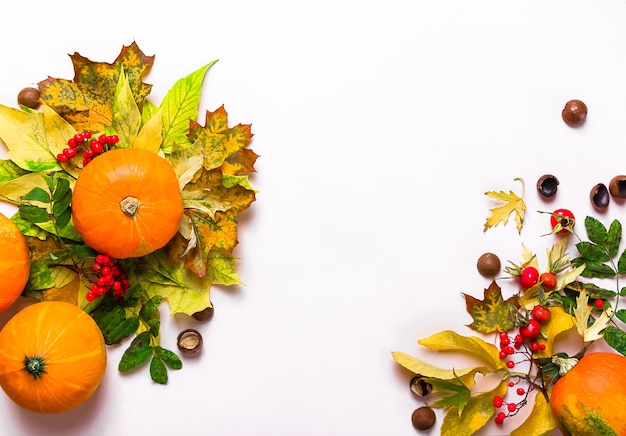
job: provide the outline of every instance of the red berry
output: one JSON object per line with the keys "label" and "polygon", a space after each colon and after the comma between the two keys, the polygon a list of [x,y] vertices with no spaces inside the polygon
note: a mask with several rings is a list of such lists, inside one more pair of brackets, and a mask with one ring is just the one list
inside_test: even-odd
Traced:
{"label": "red berry", "polygon": [[107,137],[107,144],[114,145],[118,143],[119,141],[119,137],[116,135],[112,135]]}
{"label": "red berry", "polygon": [[536,268],[532,266],[524,267],[521,272],[519,277],[519,281],[522,287],[526,288],[530,288],[538,282],[539,278],[539,273]]}
{"label": "red berry", "polygon": [[569,229],[570,230],[574,227],[575,221],[574,215],[570,210],[566,209],[557,209],[552,213],[550,222],[553,231],[558,225],[560,229],[556,233],[562,235],[570,233]]}
{"label": "red berry", "polygon": [[511,341],[510,340],[510,339],[507,334],[507,336],[501,337],[501,342],[500,340],[501,347],[509,345]]}
{"label": "red berry", "polygon": [[549,321],[551,315],[550,311],[546,308],[542,306],[538,305],[534,306],[531,312],[532,317],[539,322],[542,323]]}
{"label": "red berry", "polygon": [[499,357],[502,359],[506,358],[508,355],[508,353],[506,351],[502,350],[499,353]]}
{"label": "red berry", "polygon": [[83,131],[83,135],[85,139],[90,139],[92,137],[92,133],[88,131],[84,132]]}
{"label": "red berry", "polygon": [[105,135],[100,135],[98,138],[98,142],[99,142],[103,145],[107,143],[107,136]]}
{"label": "red berry", "polygon": [[518,388],[516,392],[517,392],[518,395],[523,395],[525,394],[525,390],[522,388]]}
{"label": "red berry", "polygon": [[111,268],[107,266],[106,266],[101,269],[101,275],[106,276],[112,275],[111,274]]}
{"label": "red berry", "polygon": [[503,351],[507,353],[509,355],[511,355],[515,353],[515,349],[513,347],[509,346],[507,346]]}
{"label": "red berry", "polygon": [[599,309],[603,309],[604,307],[604,300],[600,299],[596,299],[594,302],[594,306]]}
{"label": "red berry", "polygon": [[76,148],[77,146],[76,140],[74,138],[70,138],[68,141],[68,146],[71,148]]}
{"label": "red berry", "polygon": [[84,157],[83,160],[83,166],[85,166],[91,162],[92,158],[86,157]]}
{"label": "red berry", "polygon": [[506,417],[506,415],[504,412],[500,412],[496,415],[495,419],[495,423],[499,425],[503,424],[504,421]]}
{"label": "red berry", "polygon": [[86,297],[87,301],[91,302],[92,301],[95,299],[95,296],[93,292],[92,291],[88,291],[90,292],[87,292]]}
{"label": "red berry", "polygon": [[498,408],[502,406],[503,404],[503,398],[500,396],[495,396],[493,400],[493,403],[496,408]]}
{"label": "red berry", "polygon": [[84,140],[84,135],[80,133],[78,133],[74,135],[74,139],[76,143],[82,143]]}
{"label": "red berry", "polygon": [[509,387],[512,387],[516,384],[512,381],[510,381],[508,384]]}
{"label": "red berry", "polygon": [[57,160],[60,162],[67,162],[69,159],[68,155],[62,153],[57,155]]}
{"label": "red berry", "polygon": [[557,284],[557,280],[556,275],[550,272],[545,272],[540,275],[540,282],[541,280],[543,286],[549,289],[553,289],[555,288]]}
{"label": "red berry", "polygon": [[108,263],[110,259],[109,256],[102,254],[98,254],[100,255],[96,255],[95,261],[99,264],[102,265],[104,265]]}
{"label": "red berry", "polygon": [[95,154],[91,149],[87,149],[83,151],[83,156],[86,158],[93,158]]}
{"label": "red berry", "polygon": [[523,337],[519,334],[516,335],[514,340],[515,344],[521,344],[523,341]]}
{"label": "red berry", "polygon": [[91,140],[90,143],[90,148],[93,153],[98,154],[103,152],[103,146],[99,142],[95,140]]}
{"label": "red berry", "polygon": [[507,406],[507,410],[510,412],[515,412],[517,409],[517,405],[513,403],[509,403]]}
{"label": "red berry", "polygon": [[531,346],[531,350],[534,351],[538,351],[540,348],[539,344],[536,342],[532,342],[530,346]]}
{"label": "red berry", "polygon": [[65,154],[69,157],[67,158],[72,158],[76,156],[77,153],[75,148],[67,148],[63,150],[63,154]]}
{"label": "red berry", "polygon": [[546,345],[544,343],[540,343],[542,344],[539,344],[539,349],[542,351],[546,349]]}
{"label": "red berry", "polygon": [[527,325],[520,327],[520,333],[523,338],[528,339],[534,339],[538,337],[541,331],[541,327],[538,321],[534,319],[530,319]]}
{"label": "red berry", "polygon": [[515,362],[510,360],[506,362],[506,366],[510,369],[514,368],[515,364]]}

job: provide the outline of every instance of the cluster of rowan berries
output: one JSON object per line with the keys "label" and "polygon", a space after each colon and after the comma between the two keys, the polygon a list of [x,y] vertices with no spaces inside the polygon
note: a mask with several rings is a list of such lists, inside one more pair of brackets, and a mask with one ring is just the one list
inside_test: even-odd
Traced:
{"label": "cluster of rowan berries", "polygon": [[86,132],[78,133],[68,140],[68,148],[63,149],[62,153],[58,154],[56,157],[59,162],[67,162],[78,154],[79,149],[83,149],[82,153],[83,157],[83,166],[87,165],[93,158],[109,149],[109,147],[113,146],[119,142],[119,137],[116,135],[101,135],[96,139],[92,139],[92,133],[87,131]]}
{"label": "cluster of rowan berries", "polygon": [[85,296],[88,301],[92,301],[112,290],[115,299],[122,299],[130,287],[130,284],[124,271],[122,266],[113,261],[110,257],[104,254],[97,254],[93,267],[98,277]]}

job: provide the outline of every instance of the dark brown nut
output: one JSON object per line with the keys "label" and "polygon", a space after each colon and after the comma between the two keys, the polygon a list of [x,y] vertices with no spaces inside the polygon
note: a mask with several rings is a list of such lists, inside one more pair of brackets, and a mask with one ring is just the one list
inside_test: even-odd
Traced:
{"label": "dark brown nut", "polygon": [[197,354],[201,349],[203,344],[203,340],[201,334],[197,330],[191,329],[188,329],[181,331],[177,338],[177,345],[179,349],[183,354],[192,355]]}
{"label": "dark brown nut", "polygon": [[198,321],[205,322],[210,320],[213,316],[214,312],[214,308],[213,307],[209,307],[205,309],[196,313],[192,314],[192,317]]}
{"label": "dark brown nut", "polygon": [[609,204],[610,200],[609,190],[607,188],[603,183],[599,183],[593,187],[590,193],[590,199],[592,204],[595,208],[599,210],[603,210],[607,208]]}
{"label": "dark brown nut", "polygon": [[477,262],[477,268],[480,274],[488,278],[492,278],[497,275],[500,271],[501,266],[501,262],[498,256],[492,253],[487,252],[480,256]]}
{"label": "dark brown nut", "polygon": [[432,408],[427,406],[423,406],[416,409],[412,414],[411,420],[414,427],[419,430],[427,430],[433,427],[436,421],[436,415]]}
{"label": "dark brown nut", "polygon": [[23,89],[18,93],[17,100],[18,104],[28,107],[32,109],[36,109],[41,105],[39,100],[40,96],[40,91],[36,88],[28,87]]}
{"label": "dark brown nut", "polygon": [[538,179],[537,185],[537,189],[540,196],[544,198],[548,198],[552,197],[556,194],[558,189],[559,181],[554,175],[549,174],[545,174]]}
{"label": "dark brown nut", "polygon": [[612,196],[616,198],[626,198],[626,175],[619,175],[612,178],[609,184],[609,191]]}
{"label": "dark brown nut", "polygon": [[410,388],[413,395],[419,399],[430,394],[433,388],[432,384],[425,382],[423,375],[417,375],[411,379],[410,384]]}
{"label": "dark brown nut", "polygon": [[588,111],[587,107],[583,101],[574,99],[567,102],[564,107],[562,111],[562,118],[565,123],[572,127],[577,127],[581,125],[585,122],[587,115]]}

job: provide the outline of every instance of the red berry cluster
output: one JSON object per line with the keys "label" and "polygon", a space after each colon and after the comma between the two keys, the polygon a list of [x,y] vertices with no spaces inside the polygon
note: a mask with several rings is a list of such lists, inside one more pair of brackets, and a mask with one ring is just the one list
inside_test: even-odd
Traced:
{"label": "red berry cluster", "polygon": [[96,139],[92,139],[92,132],[81,132],[83,133],[78,133],[68,140],[68,148],[65,148],[61,153],[57,155],[57,160],[60,162],[68,162],[69,160],[77,155],[77,149],[83,148],[83,166],[87,165],[94,157],[108,150],[109,146],[113,146],[119,142],[119,137],[116,135],[101,135]]}
{"label": "red berry cluster", "polygon": [[122,299],[129,288],[130,284],[125,273],[120,265],[116,263],[108,256],[104,254],[97,254],[93,268],[98,276],[96,280],[92,285],[90,290],[86,295],[87,301],[92,301],[112,290],[115,299]]}
{"label": "red berry cluster", "polygon": [[[495,419],[495,423],[499,425],[503,424],[505,419],[516,414],[522,406],[523,407],[526,403],[526,390],[520,387],[516,389],[517,396],[524,396],[524,398],[517,402],[506,402],[502,396],[494,396],[493,400],[493,404],[496,409],[503,408],[501,407],[506,406],[507,412],[501,411],[497,413]],[[508,385],[510,387],[514,387],[515,383],[511,381]]]}

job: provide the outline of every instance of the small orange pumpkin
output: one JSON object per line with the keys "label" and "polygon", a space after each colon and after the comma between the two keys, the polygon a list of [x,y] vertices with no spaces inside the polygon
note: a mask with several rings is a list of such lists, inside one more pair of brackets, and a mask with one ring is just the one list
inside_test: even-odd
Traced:
{"label": "small orange pumpkin", "polygon": [[104,375],[106,367],[106,347],[101,331],[93,319],[85,312],[75,305],[60,301],[48,301],[33,304],[21,310],[9,320],[0,332],[0,385],[6,394],[16,403],[22,407],[40,413],[61,413],[76,407],[90,397],[99,385]]}
{"label": "small orange pumpkin", "polygon": [[75,186],[72,199],[73,224],[87,245],[100,252],[119,259],[144,256],[164,246],[177,233],[184,211],[177,176],[169,163],[164,159],[153,152],[141,149],[128,148],[110,150],[95,158],[82,169]]}
{"label": "small orange pumpkin", "polygon": [[2,284],[0,287],[0,312],[5,310],[13,304],[22,293],[29,277],[30,271],[30,252],[26,241],[23,235],[15,224],[7,217],[0,213],[0,276],[2,279]]}

